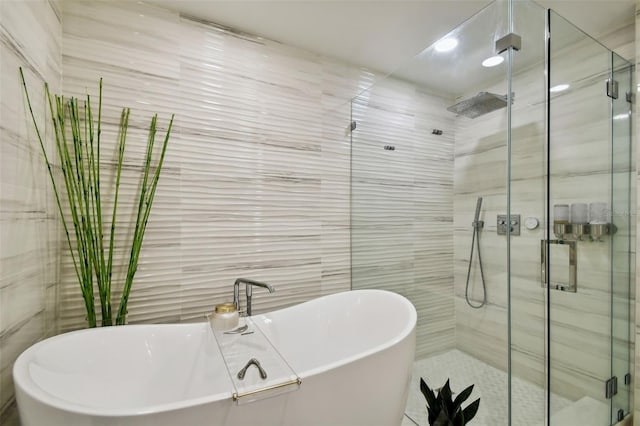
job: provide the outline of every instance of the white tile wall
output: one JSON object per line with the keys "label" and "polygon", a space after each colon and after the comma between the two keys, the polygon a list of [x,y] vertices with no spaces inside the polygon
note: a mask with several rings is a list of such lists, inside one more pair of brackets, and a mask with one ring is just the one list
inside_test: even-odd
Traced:
{"label": "white tile wall", "polygon": [[[136,122],[142,127],[130,142],[132,156],[142,151],[145,120],[157,111],[165,124],[170,114],[176,112],[176,124],[171,141],[129,306],[129,322],[160,322],[198,319],[216,303],[231,299],[234,279],[242,276],[270,282],[278,289],[272,296],[256,290],[254,311],[287,306],[323,294],[349,289],[349,140],[343,131],[349,120],[348,108],[337,109],[363,84],[367,84],[373,76],[314,55],[273,42],[184,18],[173,12],[138,4],[69,1],[64,4],[64,89],[66,94],[81,94],[87,89],[94,91],[97,78],[104,77],[108,121],[114,121],[118,106],[131,105]],[[78,296],[68,265],[63,271],[61,310],[63,329],[81,326],[83,313],[77,310]],[[137,177],[134,172],[125,179],[126,192],[133,196]]]}
{"label": "white tile wall", "polygon": [[[445,108],[451,104],[451,99],[428,95],[405,83],[390,81],[381,83],[354,99],[352,113],[358,127],[353,133],[352,160],[352,281],[354,288],[379,288],[394,291],[404,295],[415,305],[418,314],[416,359],[453,348],[455,341],[452,264],[453,258],[452,234],[453,144],[454,117]],[[433,129],[443,130],[441,135],[432,134]]]}
{"label": "white tile wall", "polygon": [[[56,299],[58,260],[58,219],[49,185],[49,180],[24,99],[18,72],[20,66],[24,67],[35,113],[44,126],[43,82],[48,81],[53,90],[59,90],[61,77],[61,6],[59,2],[42,0],[20,1],[9,0],[0,2],[0,182],[0,417],[13,399],[12,365],[19,353],[40,339],[57,332],[56,311]],[[50,132],[46,130],[47,143],[51,143]]]}
{"label": "white tile wall", "polygon": [[[346,131],[351,115],[349,99],[378,80],[376,74],[271,41],[188,19],[166,10],[138,4],[70,0],[64,3],[63,68],[65,94],[95,93],[96,79],[104,77],[107,121],[115,124],[119,105],[131,106],[136,125],[141,127],[130,142],[131,156],[142,152],[145,118],[158,111],[164,124],[172,111],[178,116],[129,306],[129,322],[156,322],[197,320],[216,303],[231,299],[233,281],[240,276],[268,281],[278,288],[271,296],[256,290],[254,300],[256,312],[294,304],[320,295],[350,289],[350,136]],[[411,180],[409,187],[384,187],[384,195],[398,198],[394,208],[411,234],[420,233],[423,244],[410,248],[413,267],[407,287],[412,294],[427,289],[416,301],[421,316],[428,317],[421,329],[422,353],[445,350],[453,345],[453,319],[451,257],[452,119],[444,108],[446,101],[420,92],[408,82],[385,80],[381,93],[357,111],[360,129],[366,129],[369,123],[393,133],[386,136],[399,146],[393,157],[414,164],[391,179],[404,185],[402,176]],[[82,325],[83,313],[69,261],[64,258],[61,294],[61,328],[71,329]],[[386,277],[371,265],[359,265],[369,288]],[[125,194],[134,195],[136,177],[134,172],[125,177]],[[388,240],[378,239],[377,252],[389,252]],[[113,124],[104,128],[107,140],[114,135]],[[432,127],[445,129],[442,137],[431,135]],[[391,247],[404,253],[401,240]],[[413,169],[424,172],[414,177]],[[378,180],[389,177],[379,173]]]}

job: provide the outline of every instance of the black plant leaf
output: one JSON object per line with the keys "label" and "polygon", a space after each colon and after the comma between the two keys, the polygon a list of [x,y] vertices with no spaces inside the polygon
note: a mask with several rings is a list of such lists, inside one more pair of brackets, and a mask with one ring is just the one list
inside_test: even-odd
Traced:
{"label": "black plant leaf", "polygon": [[434,424],[439,412],[439,408],[437,412],[427,407],[428,415],[428,420],[430,425],[432,425]]}
{"label": "black plant leaf", "polygon": [[453,406],[452,395],[450,387],[450,383],[448,379],[447,381],[440,391],[438,395],[442,397],[443,410],[444,408],[448,414],[454,415],[455,411]]}
{"label": "black plant leaf", "polygon": [[465,389],[453,400],[449,379],[445,384],[436,394],[426,383],[421,377],[420,382],[420,389],[427,402],[428,421],[431,426],[464,426],[475,417],[479,408],[480,399],[478,399],[462,410],[462,403],[468,399],[474,388],[474,384]]}
{"label": "black plant leaf", "polygon": [[452,423],[453,425],[454,426],[465,426],[465,421],[463,413],[461,412],[462,411],[458,412]]}
{"label": "black plant leaf", "polygon": [[433,392],[428,386],[425,381],[421,378],[420,381],[420,389],[423,394],[424,395],[428,405],[433,408],[434,406],[435,408],[438,404],[437,399],[434,393]]}
{"label": "black plant leaf", "polygon": [[448,416],[445,412],[446,411],[441,411],[440,414],[436,420],[432,425],[433,426],[451,426],[451,423]]}
{"label": "black plant leaf", "polygon": [[471,385],[465,389],[457,396],[453,402],[454,410],[458,410],[461,406],[463,402],[467,400],[473,391],[474,385]]}
{"label": "black plant leaf", "polygon": [[464,416],[465,422],[468,422],[474,418],[478,411],[480,402],[480,398],[478,398],[478,399],[468,405],[462,412],[463,416]]}

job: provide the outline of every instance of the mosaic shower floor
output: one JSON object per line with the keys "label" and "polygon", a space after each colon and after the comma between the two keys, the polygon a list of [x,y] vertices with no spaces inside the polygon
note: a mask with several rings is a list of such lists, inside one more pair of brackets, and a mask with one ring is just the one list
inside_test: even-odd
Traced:
{"label": "mosaic shower floor", "polygon": [[[425,400],[419,389],[419,381],[421,376],[430,386],[441,387],[449,377],[453,392],[459,392],[471,384],[475,385],[472,395],[464,405],[481,397],[480,409],[471,423],[475,426],[498,426],[505,425],[508,411],[507,382],[507,374],[458,350],[451,351],[414,362],[412,381],[402,426],[428,426]],[[544,408],[545,394],[541,387],[515,377],[512,381],[513,399],[513,424],[519,426],[536,426],[544,424]],[[553,399],[553,409],[559,412],[572,405],[572,401],[554,394]]]}

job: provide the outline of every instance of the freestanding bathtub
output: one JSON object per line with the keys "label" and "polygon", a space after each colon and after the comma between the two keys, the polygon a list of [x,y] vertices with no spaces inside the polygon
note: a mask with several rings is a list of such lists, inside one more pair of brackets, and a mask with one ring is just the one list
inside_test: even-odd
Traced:
{"label": "freestanding bathtub", "polygon": [[25,351],[17,360],[13,371],[19,412],[23,426],[126,426],[272,425],[311,426],[389,426],[401,423],[408,390],[415,347],[416,311],[408,299],[394,293],[377,290],[359,290],[330,295],[271,313],[250,317],[252,325],[269,340],[302,381],[297,390],[239,405],[232,400],[232,380],[208,323],[165,325],[135,325],[81,330],[53,337],[38,343]]}

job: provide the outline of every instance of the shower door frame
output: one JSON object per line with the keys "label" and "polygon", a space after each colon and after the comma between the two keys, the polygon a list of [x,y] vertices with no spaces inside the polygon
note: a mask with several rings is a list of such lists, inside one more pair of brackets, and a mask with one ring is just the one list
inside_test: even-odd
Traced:
{"label": "shower door frame", "polygon": [[[615,394],[607,397],[609,404],[609,424],[616,424],[620,419],[618,410],[624,410],[625,417],[632,413],[633,409],[630,397],[632,393],[633,358],[631,354],[633,350],[634,340],[632,323],[633,313],[632,286],[635,281],[635,260],[632,256],[634,244],[635,226],[630,217],[636,213],[631,209],[636,207],[632,191],[635,187],[633,180],[635,167],[633,163],[634,144],[632,128],[633,104],[627,93],[628,110],[629,116],[627,131],[628,154],[629,159],[627,204],[625,210],[627,214],[628,248],[627,281],[626,343],[628,348],[626,360],[627,365],[625,377],[617,377],[617,388],[628,387],[621,391],[626,393],[626,402],[622,402],[623,407],[619,409],[614,408]],[[551,130],[552,117],[551,104],[552,49],[553,41],[551,37],[553,9],[546,9],[545,26],[545,139],[545,194],[544,199],[545,209],[545,238],[546,242],[542,256],[547,260],[551,251],[551,243],[554,239],[553,222],[551,207],[552,165],[551,150],[554,142]],[[545,316],[546,320],[545,331],[545,389],[546,393],[545,414],[545,424],[549,426],[561,426],[551,423],[552,385],[552,349],[554,344],[551,339],[552,331],[552,288],[547,284],[545,294]],[[614,251],[612,242],[609,252],[609,300],[611,308],[609,317],[611,333],[609,337],[610,347],[610,379],[603,387],[603,393],[612,391],[616,377],[614,357],[615,342],[614,317]],[[611,222],[613,227],[615,209],[614,204],[614,141],[615,137],[614,112],[614,103],[617,98],[625,98],[625,93],[617,97],[609,96],[609,141],[611,157],[611,166],[609,175],[611,187],[609,203],[611,210]],[[628,72],[628,82],[629,92],[633,97],[633,73],[634,65],[625,60],[623,70]],[[609,80],[613,82],[616,71],[615,58],[619,55],[607,48],[610,60],[609,71]],[[543,262],[542,274],[546,281],[550,277],[551,261]],[[509,423],[511,426],[511,393],[510,391]],[[509,171],[511,167],[511,157],[509,157]],[[511,371],[509,371],[509,381],[511,381]],[[509,265],[511,258],[507,255]],[[510,71],[509,80],[513,77]],[[512,129],[509,125],[509,135]]]}

